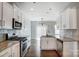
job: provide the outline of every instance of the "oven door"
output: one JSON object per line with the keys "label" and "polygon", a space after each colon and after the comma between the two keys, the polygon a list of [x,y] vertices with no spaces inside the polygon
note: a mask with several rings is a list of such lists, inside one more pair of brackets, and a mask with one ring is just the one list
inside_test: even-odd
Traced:
{"label": "oven door", "polygon": [[21,55],[22,57],[25,56],[25,55],[27,51],[27,41],[26,41],[22,43],[22,47],[21,52],[22,50]]}

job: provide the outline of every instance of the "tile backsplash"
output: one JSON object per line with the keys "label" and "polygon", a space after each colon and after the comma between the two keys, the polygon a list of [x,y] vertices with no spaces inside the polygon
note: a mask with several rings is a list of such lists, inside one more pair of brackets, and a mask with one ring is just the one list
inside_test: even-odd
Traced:
{"label": "tile backsplash", "polygon": [[77,29],[66,29],[68,30],[63,30],[63,33],[60,34],[63,34],[64,37],[74,38],[78,38],[79,36],[79,30]]}
{"label": "tile backsplash", "polygon": [[13,33],[16,33],[16,30],[11,30],[7,29],[9,30],[1,29],[0,30],[0,34],[7,33],[8,33],[9,38],[11,36],[12,36]]}

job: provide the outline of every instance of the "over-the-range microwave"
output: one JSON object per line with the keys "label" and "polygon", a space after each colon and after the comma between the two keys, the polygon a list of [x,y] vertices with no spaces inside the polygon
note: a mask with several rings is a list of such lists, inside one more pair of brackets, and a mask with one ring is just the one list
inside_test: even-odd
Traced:
{"label": "over-the-range microwave", "polygon": [[21,29],[22,27],[22,23],[18,21],[15,20],[15,18],[13,18],[12,23],[12,28],[15,29]]}

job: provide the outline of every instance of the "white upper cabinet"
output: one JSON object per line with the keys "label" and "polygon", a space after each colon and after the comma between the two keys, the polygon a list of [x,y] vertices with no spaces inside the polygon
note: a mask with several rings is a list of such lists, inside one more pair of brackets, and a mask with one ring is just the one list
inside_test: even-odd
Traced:
{"label": "white upper cabinet", "polygon": [[22,22],[22,13],[20,9],[18,7],[18,21],[21,22]]}
{"label": "white upper cabinet", "polygon": [[17,20],[18,20],[18,9],[16,5],[14,3],[13,5],[14,9],[14,13],[13,17]]}
{"label": "white upper cabinet", "polygon": [[75,7],[73,7],[72,9],[71,7],[70,19],[71,24],[70,22],[70,28],[73,29],[78,29],[79,27],[79,23],[78,25],[79,19],[79,8]]}
{"label": "white upper cabinet", "polygon": [[62,18],[58,18],[58,22],[57,23],[59,27],[58,29],[78,29],[79,27],[79,23],[78,25],[79,19],[79,8],[77,7],[70,7],[68,8],[62,12],[60,17]]}
{"label": "white upper cabinet", "polygon": [[13,12],[13,8],[11,4],[4,2],[3,5],[3,14],[2,27],[4,29],[12,29],[12,24]]}
{"label": "white upper cabinet", "polygon": [[22,22],[22,14],[20,9],[14,4],[13,7],[14,5],[14,17],[16,21],[21,22]]}
{"label": "white upper cabinet", "polygon": [[56,23],[57,27],[57,29],[62,29],[62,23],[61,14],[60,14],[57,19]]}
{"label": "white upper cabinet", "polygon": [[0,30],[2,26],[2,2],[0,2]]}
{"label": "white upper cabinet", "polygon": [[70,9],[65,10],[62,14],[62,29],[69,29],[70,28],[69,23],[70,18],[69,20],[69,18],[70,14],[69,16],[70,12]]}

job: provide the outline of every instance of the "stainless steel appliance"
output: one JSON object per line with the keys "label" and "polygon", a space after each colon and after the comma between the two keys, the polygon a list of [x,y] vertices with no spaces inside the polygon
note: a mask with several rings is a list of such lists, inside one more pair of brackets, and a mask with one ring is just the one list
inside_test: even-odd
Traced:
{"label": "stainless steel appliance", "polygon": [[27,51],[27,40],[24,38],[21,42],[21,56],[25,56],[25,55]]}
{"label": "stainless steel appliance", "polygon": [[25,56],[25,55],[27,52],[27,38],[25,37],[10,37],[9,40],[14,41],[19,41],[20,43],[20,55],[21,57]]}
{"label": "stainless steel appliance", "polygon": [[21,29],[22,25],[22,23],[18,21],[15,20],[15,18],[13,18],[12,23],[12,28],[15,29]]}

